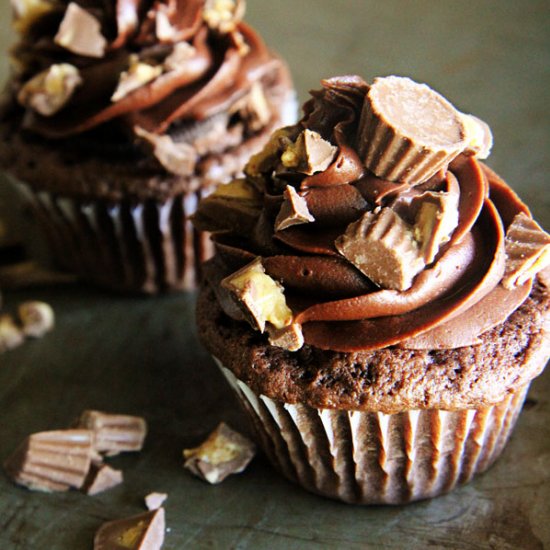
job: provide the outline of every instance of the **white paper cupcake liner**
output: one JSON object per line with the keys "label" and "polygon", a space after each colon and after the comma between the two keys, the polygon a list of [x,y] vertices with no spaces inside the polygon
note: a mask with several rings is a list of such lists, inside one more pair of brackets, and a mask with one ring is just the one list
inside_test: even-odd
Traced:
{"label": "white paper cupcake liner", "polygon": [[152,293],[167,290],[190,289],[196,287],[200,272],[200,264],[212,255],[212,246],[208,234],[195,231],[188,217],[194,212],[201,197],[212,189],[202,190],[178,195],[163,202],[151,200],[133,204],[128,201],[110,202],[101,200],[87,201],[56,195],[43,191],[36,192],[24,183],[16,183],[16,187],[33,209],[51,247],[55,261],[63,268],[75,273],[86,281],[119,290]]}
{"label": "white paper cupcake liner", "polygon": [[281,403],[262,395],[257,395],[218,361],[220,367],[251,419],[260,444],[270,460],[286,477],[312,492],[351,503],[362,504],[401,504],[446,493],[458,485],[468,482],[474,475],[487,469],[501,453],[519,414],[528,389],[528,385],[495,405],[482,408],[452,411],[435,410],[415,410],[394,414],[312,408],[308,405]]}

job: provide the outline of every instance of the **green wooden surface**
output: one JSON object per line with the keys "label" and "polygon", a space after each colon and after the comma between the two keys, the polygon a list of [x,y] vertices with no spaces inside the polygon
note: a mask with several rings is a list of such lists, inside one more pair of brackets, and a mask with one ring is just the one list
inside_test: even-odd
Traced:
{"label": "green wooden surface", "polygon": [[[282,479],[260,455],[244,474],[231,477],[219,486],[208,486],[182,469],[181,449],[195,444],[222,419],[246,431],[239,409],[210,359],[197,343],[193,321],[194,294],[154,298],[118,297],[84,286],[9,292],[4,297],[8,311],[25,298],[44,299],[54,305],[58,325],[52,334],[0,356],[0,461],[29,433],[67,426],[85,407],[146,416],[151,430],[143,452],[114,458],[109,463],[124,470],[125,484],[93,498],[76,492],[52,495],[31,492],[15,486],[0,474],[0,550],[41,549],[77,550],[90,548],[94,532],[103,521],[142,512],[144,495],[152,491],[168,492],[166,549],[198,548],[281,549],[351,548],[414,549],[538,549],[550,544],[550,370],[534,382],[526,405],[505,453],[491,470],[448,496],[403,507],[360,508],[312,496]],[[403,74],[431,84],[464,110],[476,114],[490,123],[496,140],[489,164],[505,177],[531,205],[536,216],[549,229],[550,209],[545,173],[550,147],[548,106],[550,82],[549,2],[479,1],[409,1],[249,0],[248,18],[290,62],[302,101],[323,76],[356,72],[370,79],[375,75]],[[3,0],[0,9],[0,39],[4,50],[9,41],[7,0]],[[6,206],[6,195],[0,186],[0,205]],[[5,76],[5,57],[0,67]]]}

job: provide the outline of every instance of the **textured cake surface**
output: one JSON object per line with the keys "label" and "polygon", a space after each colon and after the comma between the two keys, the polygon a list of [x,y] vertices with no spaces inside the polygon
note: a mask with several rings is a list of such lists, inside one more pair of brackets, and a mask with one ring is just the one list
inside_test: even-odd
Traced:
{"label": "textured cake surface", "polygon": [[509,393],[523,386],[542,371],[550,353],[549,333],[545,329],[550,307],[547,287],[538,281],[527,301],[502,324],[481,335],[481,345],[445,350],[409,350],[392,347],[371,351],[344,353],[322,350],[306,345],[299,351],[294,353],[269,345],[266,338],[256,333],[244,323],[232,320],[221,310],[209,286],[205,282],[199,296],[197,318],[201,340],[210,352],[255,392],[286,403],[304,403],[317,408],[333,408],[394,413],[409,409],[447,409],[473,408],[498,403]]}

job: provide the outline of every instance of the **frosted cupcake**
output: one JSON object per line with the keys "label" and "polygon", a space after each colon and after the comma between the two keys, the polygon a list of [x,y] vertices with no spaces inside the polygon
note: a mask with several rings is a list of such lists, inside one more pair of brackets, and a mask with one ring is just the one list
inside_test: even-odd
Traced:
{"label": "frosted cupcake", "polygon": [[92,282],[120,290],[150,292],[194,287],[200,262],[210,254],[207,239],[194,231],[186,218],[195,210],[198,199],[242,170],[245,160],[262,146],[274,128],[293,119],[294,94],[286,66],[242,20],[245,2],[212,0],[177,2],[168,0],[151,3],[113,1],[68,2],[57,0],[13,1],[14,25],[20,37],[12,52],[12,72],[0,117],[0,162],[9,174],[16,178],[37,212],[58,264]]}
{"label": "frosted cupcake", "polygon": [[542,271],[550,260],[550,237],[532,219],[528,209],[508,185],[480,161],[491,151],[492,135],[486,123],[461,112],[428,87],[400,77],[379,78],[370,86],[358,77],[329,78],[305,105],[300,123],[277,131],[263,152],[251,158],[244,177],[202,201],[194,218],[198,227],[215,231],[216,256],[205,265],[205,279],[199,297],[197,319],[201,340],[215,358],[248,413],[266,454],[284,475],[313,492],[352,503],[399,504],[443,494],[488,468],[502,451],[520,411],[531,380],[542,371],[550,354],[549,336],[545,329],[549,306],[547,281]]}

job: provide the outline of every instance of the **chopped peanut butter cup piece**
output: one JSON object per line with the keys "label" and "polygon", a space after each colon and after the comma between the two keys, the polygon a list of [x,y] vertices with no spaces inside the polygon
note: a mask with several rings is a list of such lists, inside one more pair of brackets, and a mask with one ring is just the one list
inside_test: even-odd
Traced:
{"label": "chopped peanut butter cup piece", "polygon": [[300,133],[295,143],[290,143],[282,154],[281,159],[282,164],[287,168],[291,168],[308,175],[312,175],[317,172],[322,172],[328,168],[337,154],[338,148],[322,138],[319,133],[306,129]]}
{"label": "chopped peanut butter cup piece", "polygon": [[155,32],[156,36],[160,42],[169,42],[177,40],[178,36],[177,29],[173,26],[167,12],[160,9],[156,12],[155,21]]}
{"label": "chopped peanut butter cup piece", "polygon": [[280,329],[275,329],[271,327],[267,328],[269,336],[268,340],[271,345],[291,351],[298,351],[304,345],[304,338],[301,326],[299,323],[291,323],[291,324]]}
{"label": "chopped peanut butter cup piece", "polygon": [[522,285],[550,264],[550,235],[543,230],[536,222],[524,213],[519,213],[514,218],[507,230],[505,241],[506,263],[505,273],[502,280],[504,288],[511,288]]}
{"label": "chopped peanut butter cup piece", "polygon": [[236,30],[238,24],[243,18],[245,10],[245,0],[206,0],[203,12],[203,17],[208,26],[212,29],[217,31],[222,34],[225,34]]}
{"label": "chopped peanut butter cup piece", "polygon": [[51,306],[45,302],[37,301],[28,301],[21,304],[18,308],[18,312],[23,328],[23,333],[29,337],[39,338],[43,336],[54,328],[55,320],[54,312]]}
{"label": "chopped peanut butter cup piece", "polygon": [[163,507],[137,515],[126,518],[110,521],[102,525],[94,537],[94,550],[160,550],[164,542],[165,528],[165,515]]}
{"label": "chopped peanut butter cup piece", "polygon": [[128,69],[120,74],[118,85],[111,97],[111,101],[115,102],[120,100],[135,90],[154,80],[163,73],[163,67],[159,65],[155,66],[140,61],[137,55],[131,55],[129,61],[129,65]]}
{"label": "chopped peanut butter cup piece", "polygon": [[2,314],[0,317],[0,353],[13,349],[23,344],[25,337],[22,330],[15,322],[11,315],[7,314]]}
{"label": "chopped peanut butter cup piece", "polygon": [[192,174],[195,168],[197,155],[195,149],[190,145],[184,142],[180,143],[176,143],[169,135],[158,135],[147,131],[140,127],[136,126],[134,130],[137,136],[141,137],[151,145],[153,149],[153,153],[161,165],[169,171],[175,174],[183,176]]}
{"label": "chopped peanut butter cup piece", "polygon": [[250,92],[245,95],[242,100],[238,101],[230,110],[230,114],[239,113],[239,116],[248,123],[249,128],[253,131],[258,131],[266,126],[271,118],[271,110],[263,89],[262,85],[256,82],[252,86]]}
{"label": "chopped peanut butter cup piece", "polygon": [[264,332],[267,322],[271,323],[277,330],[290,324],[292,319],[292,312],[287,306],[283,291],[283,287],[266,273],[259,257],[236,272],[221,281],[222,287],[228,290],[235,302],[240,308],[253,328]]}
{"label": "chopped peanut butter cup piece", "polygon": [[26,486],[30,489],[48,492],[55,491],[65,491],[72,487],[82,488],[89,470],[94,452],[93,444],[94,434],[91,430],[75,429],[73,430],[60,430],[36,433],[28,437],[12,455],[4,463],[5,470],[15,483]]}
{"label": "chopped peanut butter cup piece", "polygon": [[104,56],[107,45],[107,41],[101,32],[101,24],[93,15],[74,2],[70,2],[67,8],[56,35],[53,41],[60,46],[76,54],[89,57],[100,58]]}
{"label": "chopped peanut butter cup piece", "polygon": [[182,452],[185,459],[184,467],[200,478],[212,484],[219,483],[232,474],[239,473],[243,471],[255,455],[255,445],[245,437],[230,428],[223,421],[200,446],[192,449],[186,449]]}
{"label": "chopped peanut butter cup piece", "polygon": [[55,11],[58,7],[55,3],[48,0],[10,0],[14,15],[13,27],[19,33],[24,34],[30,30],[32,26],[48,13]]}
{"label": "chopped peanut butter cup piece", "polygon": [[17,100],[22,106],[29,107],[38,113],[46,117],[54,115],[65,106],[72,96],[77,87],[81,85],[82,81],[78,69],[72,65],[65,63],[51,65],[48,69],[41,72],[25,83],[19,91],[17,96]]}
{"label": "chopped peanut butter cup piece", "polygon": [[155,510],[161,507],[165,500],[167,499],[168,495],[165,493],[154,492],[147,495],[144,500],[146,506],[148,510]]}
{"label": "chopped peanut butter cup piece", "polygon": [[268,142],[261,151],[252,156],[246,165],[244,171],[247,177],[258,185],[258,180],[262,180],[263,175],[268,173],[276,168],[280,160],[280,156],[285,150],[299,134],[295,127],[288,127],[279,128],[271,136]]}
{"label": "chopped peanut butter cup piece", "polygon": [[143,418],[135,416],[126,415],[110,414],[93,410],[85,410],[78,420],[76,428],[85,428],[94,432],[94,449],[98,452],[113,456],[121,452],[134,451],[138,451],[142,449],[147,430],[146,422]]}
{"label": "chopped peanut butter cup piece", "polygon": [[358,134],[358,149],[367,167],[379,177],[390,181],[417,184],[427,180],[465,149],[468,143],[462,114],[458,111],[442,96],[424,84],[419,84],[406,77],[389,76],[375,79],[366,97],[361,116]]}
{"label": "chopped peanut butter cup piece", "polygon": [[390,208],[384,208],[371,212],[367,212],[356,222],[349,225],[345,233],[335,241],[335,245],[339,252],[371,280],[382,288],[400,290],[405,290],[411,287],[414,278],[425,266],[411,227],[405,222]]}
{"label": "chopped peanut butter cup piece", "polygon": [[207,197],[207,199],[211,197],[219,197],[253,201],[257,204],[261,204],[261,195],[255,187],[248,183],[246,179],[242,178],[237,178],[226,184],[223,184],[217,187],[213,193]]}
{"label": "chopped peanut butter cup piece", "polygon": [[486,159],[489,155],[491,151],[493,143],[493,138],[492,133],[488,124],[473,115],[462,113],[462,120],[466,130],[467,146],[463,153],[468,155],[472,155],[479,159]]}
{"label": "chopped peanut butter cup piece", "polygon": [[438,192],[425,192],[419,198],[420,204],[414,225],[413,232],[415,239],[419,244],[421,254],[425,263],[428,264],[434,260],[441,246],[450,240],[450,236],[458,224],[458,196],[450,193]]}
{"label": "chopped peanut butter cup piece", "polygon": [[123,481],[123,472],[115,469],[106,464],[92,462],[88,475],[82,488],[82,491],[88,495],[92,496],[114,487],[122,483]]}
{"label": "chopped peanut butter cup piece", "polygon": [[171,53],[164,59],[163,64],[164,69],[170,71],[178,69],[181,65],[186,63],[196,55],[197,49],[187,42],[180,42],[175,44]]}
{"label": "chopped peanut butter cup piece", "polygon": [[309,211],[307,204],[306,199],[299,195],[293,186],[288,185],[283,193],[284,201],[278,214],[275,221],[275,231],[279,231],[295,225],[316,221]]}
{"label": "chopped peanut butter cup piece", "polygon": [[202,199],[192,219],[194,225],[198,230],[222,231],[236,228],[242,234],[252,230],[258,218],[262,208],[261,194],[245,179],[236,179],[229,183],[218,186],[215,192]]}

